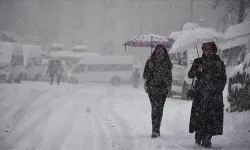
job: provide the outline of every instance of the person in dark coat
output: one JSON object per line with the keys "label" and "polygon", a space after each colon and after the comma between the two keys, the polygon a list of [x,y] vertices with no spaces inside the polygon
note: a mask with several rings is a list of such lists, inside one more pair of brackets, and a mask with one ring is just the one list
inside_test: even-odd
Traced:
{"label": "person in dark coat", "polygon": [[136,68],[132,75],[133,88],[138,88],[139,84],[140,76],[139,70],[140,69]]}
{"label": "person in dark coat", "polygon": [[189,133],[195,133],[195,143],[204,146],[208,148],[213,144],[211,142],[212,136],[221,135],[223,134],[223,125],[224,111],[223,96],[223,92],[227,79],[226,73],[225,66],[223,62],[217,54],[217,45],[213,42],[203,43],[202,48],[203,54],[201,58],[195,59],[191,68],[188,74],[188,78],[196,78],[194,86],[195,92],[196,94],[193,100],[190,119]]}
{"label": "person in dark coat", "polygon": [[164,105],[168,94],[171,89],[172,85],[172,64],[167,51],[164,45],[157,45],[154,51],[151,56],[147,61],[144,70],[143,77],[146,81],[144,87],[146,92],[148,93],[151,105],[152,130],[152,134],[151,137],[154,138],[160,136],[160,129],[163,112]]}
{"label": "person in dark coat", "polygon": [[47,72],[49,74],[50,78],[50,83],[52,86],[54,79],[55,75],[57,79],[57,85],[59,85],[61,77],[62,77],[63,70],[64,70],[62,66],[62,64],[60,60],[52,60],[49,65]]}

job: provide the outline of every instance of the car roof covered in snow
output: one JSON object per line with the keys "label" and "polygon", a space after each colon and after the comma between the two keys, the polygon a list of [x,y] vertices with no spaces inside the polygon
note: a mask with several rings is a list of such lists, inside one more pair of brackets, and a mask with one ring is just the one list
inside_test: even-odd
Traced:
{"label": "car roof covered in snow", "polygon": [[133,64],[134,58],[132,55],[127,56],[117,55],[108,56],[96,55],[98,56],[83,57],[80,61],[79,63],[84,64]]}
{"label": "car roof covered in snow", "polygon": [[69,57],[78,58],[89,57],[93,56],[97,56],[100,54],[88,52],[81,52],[65,51],[52,51],[51,54],[51,56],[56,57]]}
{"label": "car roof covered in snow", "polygon": [[11,32],[5,31],[0,31],[0,41],[6,42],[19,43],[25,44],[26,42],[24,39],[17,35]]}
{"label": "car roof covered in snow", "polygon": [[238,38],[226,39],[226,42],[224,43],[219,44],[219,48],[222,50],[224,50],[234,47],[238,46],[245,45],[249,42],[250,38],[250,33],[249,35],[245,35],[237,37]]}
{"label": "car roof covered in snow", "polygon": [[225,33],[225,37],[226,39],[230,39],[241,36],[248,34],[250,34],[250,21],[245,21],[245,22],[232,26],[227,29]]}
{"label": "car roof covered in snow", "polygon": [[65,46],[63,44],[59,43],[55,43],[51,44],[51,47],[56,48],[65,48]]}
{"label": "car roof covered in snow", "polygon": [[200,27],[200,25],[196,23],[185,23],[183,26],[182,31],[191,30],[193,30],[195,28]]}
{"label": "car roof covered in snow", "polygon": [[88,46],[84,45],[77,45],[73,47],[72,46],[72,50],[74,50],[77,49],[75,50],[84,49],[82,50],[88,49]]}

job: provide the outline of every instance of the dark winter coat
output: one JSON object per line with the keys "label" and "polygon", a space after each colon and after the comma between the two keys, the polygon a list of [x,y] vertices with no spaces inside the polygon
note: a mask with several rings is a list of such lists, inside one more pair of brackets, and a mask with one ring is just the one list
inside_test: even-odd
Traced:
{"label": "dark winter coat", "polygon": [[64,70],[61,63],[53,62],[51,62],[48,67],[47,73],[51,75],[52,76],[56,74],[57,75],[62,75],[62,74]]}
{"label": "dark winter coat", "polygon": [[[225,66],[223,62],[216,53],[215,55],[210,58],[208,58],[204,55],[200,58],[195,59],[193,64],[188,74],[188,78],[196,78],[194,86],[195,92],[196,90],[196,95],[193,101],[191,112],[189,131],[191,134],[195,131],[200,131],[204,133],[210,133],[213,135],[223,135],[223,119],[224,115],[223,92],[227,79],[226,75]],[[199,72],[199,65],[202,64],[202,72]]]}
{"label": "dark winter coat", "polygon": [[146,81],[145,85],[147,89],[148,94],[156,95],[161,94],[168,94],[168,89],[171,89],[172,81],[172,64],[169,58],[167,57],[165,57],[165,58],[158,62],[153,60],[152,58],[148,59],[145,66],[144,70],[143,77]]}

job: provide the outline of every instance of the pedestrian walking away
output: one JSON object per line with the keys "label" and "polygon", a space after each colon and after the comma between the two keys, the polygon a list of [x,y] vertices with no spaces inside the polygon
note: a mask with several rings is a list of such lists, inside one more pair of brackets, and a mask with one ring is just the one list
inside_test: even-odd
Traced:
{"label": "pedestrian walking away", "polygon": [[62,64],[60,60],[51,60],[48,68],[47,73],[49,74],[50,78],[50,83],[52,86],[54,79],[55,75],[57,79],[57,85],[61,84],[60,83],[60,79],[61,81],[62,74],[64,70],[62,66]]}

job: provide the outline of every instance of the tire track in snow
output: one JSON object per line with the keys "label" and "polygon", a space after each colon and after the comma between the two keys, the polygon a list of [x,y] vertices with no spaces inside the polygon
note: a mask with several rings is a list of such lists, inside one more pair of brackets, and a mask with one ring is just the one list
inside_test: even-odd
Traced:
{"label": "tire track in snow", "polygon": [[120,136],[119,142],[120,146],[125,150],[130,150],[134,149],[134,138],[133,140],[134,135],[132,133],[130,128],[128,127],[127,122],[123,117],[119,115],[112,109],[108,109],[109,111],[108,113],[111,120],[117,128],[116,128]]}
{"label": "tire track in snow", "polygon": [[[71,98],[75,96],[75,89],[71,89],[69,94],[65,97],[66,101],[66,104],[64,101],[64,105],[62,105],[66,107],[62,107],[52,114],[50,121],[47,123],[52,126],[47,126],[50,127],[46,130],[46,134],[43,140],[37,149],[51,149],[55,150],[59,149],[60,150],[62,149],[65,142],[65,141],[72,131],[75,123],[76,119],[80,112],[80,106],[82,106],[77,103],[77,100],[73,100],[75,99]],[[58,127],[55,127],[55,123],[56,124],[59,122],[54,122],[59,118],[57,117],[62,118],[58,121],[60,122],[61,121],[63,120],[62,125],[58,124]],[[62,114],[66,114],[68,116],[62,116]],[[69,113],[65,113],[66,110]],[[55,118],[54,120],[52,119]],[[54,126],[54,130],[53,128]],[[53,134],[54,132],[54,136]]]}
{"label": "tire track in snow", "polygon": [[95,116],[96,120],[100,126],[100,135],[101,133],[100,141],[101,145],[102,143],[101,148],[101,150],[112,150],[112,136],[108,131],[109,129],[107,125],[106,126],[106,121],[102,120],[100,116],[98,115]]}
{"label": "tire track in snow", "polygon": [[[47,108],[49,105],[54,104],[55,104],[60,101],[59,97],[63,97],[63,95],[52,98],[50,98],[56,95],[53,95],[55,91],[59,91],[58,90],[54,90],[52,91],[48,91],[43,95],[40,96],[34,101],[29,105],[29,109],[25,111],[27,115],[28,111],[27,113],[28,110],[30,114],[36,114],[31,117],[31,120],[29,117],[29,123],[25,122],[23,123],[19,123],[19,129],[14,131],[11,135],[9,135],[5,141],[11,142],[9,144],[5,145],[6,149],[8,147],[13,147],[19,148],[23,145],[25,149],[25,145],[27,142],[30,142],[30,138],[32,140],[35,142],[32,144],[37,143],[38,146],[41,139],[43,137],[41,136],[40,135],[38,139],[37,136],[35,138],[31,135],[36,131],[29,131],[34,129],[38,126],[47,120],[48,120],[53,111],[49,109],[44,109]],[[56,109],[62,105],[62,103],[60,103],[54,108]],[[45,104],[42,108],[40,103],[45,102],[42,104]],[[57,94],[60,95],[60,92]],[[34,141],[36,139],[38,141]],[[6,143],[8,142],[4,142],[2,143]],[[33,106],[33,107],[30,106],[34,105]],[[26,146],[30,146],[28,145],[26,145]],[[34,147],[36,146],[34,145],[33,145]],[[28,117],[30,116],[25,116]]]}
{"label": "tire track in snow", "polygon": [[[111,149],[117,150],[115,149],[124,150],[129,150],[133,149],[133,137],[128,127],[129,126],[124,125],[126,124],[126,120],[124,118],[123,120],[121,116],[118,116],[116,112],[114,112],[111,106],[111,104],[108,98],[114,91],[114,90],[113,86],[112,88],[108,90],[107,94],[106,94],[98,99],[97,102],[101,102],[99,105],[99,110],[97,114],[102,122],[105,122],[105,125],[103,125],[104,127],[109,133],[106,133],[111,140],[109,138],[109,141],[111,145]],[[103,105],[103,100],[106,103],[104,104]]]}

